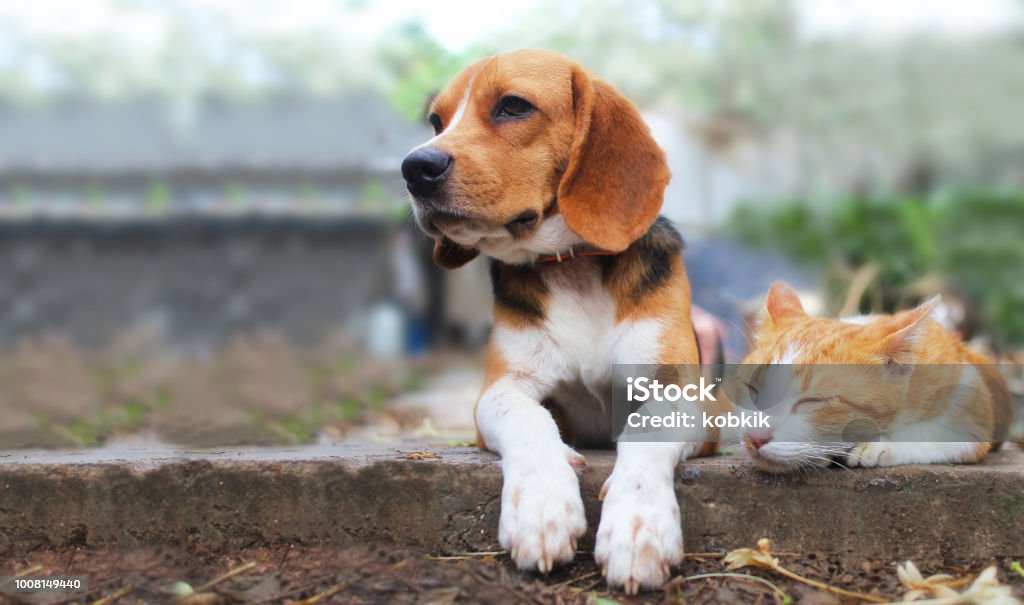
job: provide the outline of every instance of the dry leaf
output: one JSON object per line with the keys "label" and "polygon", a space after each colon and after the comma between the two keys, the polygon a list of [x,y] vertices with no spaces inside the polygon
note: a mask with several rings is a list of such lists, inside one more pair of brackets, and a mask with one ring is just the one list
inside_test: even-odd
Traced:
{"label": "dry leaf", "polygon": [[770,540],[763,538],[758,541],[756,550],[747,548],[736,549],[727,554],[723,560],[727,570],[730,571],[745,567],[757,567],[769,569],[792,580],[838,595],[876,603],[883,603],[887,600],[873,595],[849,591],[828,585],[828,584],[804,577],[781,566],[778,559],[772,556]]}
{"label": "dry leaf", "polygon": [[415,460],[438,459],[442,457],[436,452],[424,451],[419,452],[412,452],[404,454],[404,455],[400,457],[404,459]]}
{"label": "dry leaf", "polygon": [[995,566],[991,566],[982,571],[969,588],[961,596],[970,599],[962,602],[980,605],[1020,605],[1021,601],[1013,596],[1010,587],[999,583],[996,577],[997,571]]}
{"label": "dry leaf", "polygon": [[730,552],[724,557],[724,562],[728,571],[733,571],[745,567],[760,567],[770,569],[777,569],[779,566],[779,560],[771,556],[770,547],[770,541],[766,538],[761,538],[757,544],[757,550],[746,548],[737,549]]}
{"label": "dry leaf", "polygon": [[955,596],[959,594],[947,585],[955,578],[948,574],[937,574],[925,578],[910,560],[897,567],[897,575],[900,581],[908,591],[904,594],[903,601],[913,601],[923,597],[938,597],[938,598]]}

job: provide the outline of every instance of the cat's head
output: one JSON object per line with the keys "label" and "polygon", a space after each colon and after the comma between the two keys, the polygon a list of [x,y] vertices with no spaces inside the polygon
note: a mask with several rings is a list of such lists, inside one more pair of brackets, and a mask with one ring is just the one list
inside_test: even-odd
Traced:
{"label": "cat's head", "polygon": [[838,320],[808,316],[794,291],[777,281],[768,292],[764,314],[755,335],[753,347],[736,373],[732,396],[740,410],[761,410],[770,416],[770,429],[748,429],[742,440],[759,468],[772,472],[785,472],[804,468],[830,465],[834,457],[843,455],[857,442],[870,441],[891,422],[908,386],[907,369],[915,360],[915,349],[923,337],[929,315],[938,298],[909,311],[891,315],[867,316]]}

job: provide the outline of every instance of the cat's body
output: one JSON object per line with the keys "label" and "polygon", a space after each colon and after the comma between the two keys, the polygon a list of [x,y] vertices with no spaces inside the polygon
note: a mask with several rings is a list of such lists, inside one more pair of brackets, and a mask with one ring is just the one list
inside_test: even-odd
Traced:
{"label": "cat's body", "polygon": [[748,430],[743,438],[750,455],[762,470],[783,472],[838,462],[846,466],[887,466],[916,463],[971,463],[980,461],[1004,440],[1012,419],[1012,399],[1003,377],[987,358],[971,350],[929,316],[935,300],[896,315],[863,316],[844,320],[808,317],[793,291],[778,283],[769,292],[765,314],[753,347],[738,372],[733,400],[740,407],[764,409],[771,415],[771,429]]}

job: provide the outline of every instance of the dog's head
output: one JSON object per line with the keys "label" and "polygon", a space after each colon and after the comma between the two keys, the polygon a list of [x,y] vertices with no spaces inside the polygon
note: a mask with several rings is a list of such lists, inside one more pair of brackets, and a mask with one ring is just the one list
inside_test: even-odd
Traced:
{"label": "dog's head", "polygon": [[552,51],[522,50],[481,60],[464,69],[432,103],[428,115],[436,136],[408,154],[401,167],[413,200],[414,213],[421,228],[435,239],[434,260],[448,269],[463,265],[481,252],[509,263],[529,263],[539,255],[562,253],[582,243],[619,253],[647,231],[659,211],[669,174],[663,155],[633,104],[609,85],[594,78],[575,62]]}

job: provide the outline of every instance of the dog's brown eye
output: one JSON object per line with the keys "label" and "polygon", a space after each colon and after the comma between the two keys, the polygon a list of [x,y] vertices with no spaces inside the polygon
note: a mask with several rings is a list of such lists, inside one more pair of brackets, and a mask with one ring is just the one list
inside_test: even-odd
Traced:
{"label": "dog's brown eye", "polygon": [[530,210],[526,210],[519,215],[511,222],[527,227],[531,227],[536,224],[539,217],[537,212]]}
{"label": "dog's brown eye", "polygon": [[435,136],[441,133],[443,129],[441,120],[437,113],[432,113],[428,118],[428,120],[432,126],[434,130]]}
{"label": "dog's brown eye", "polygon": [[529,102],[519,97],[513,96],[505,96],[499,102],[495,111],[495,116],[500,119],[505,118],[518,118],[532,113],[535,109]]}
{"label": "dog's brown eye", "polygon": [[532,210],[526,210],[518,215],[516,218],[506,224],[506,228],[513,237],[518,237],[530,231],[537,223],[539,219],[538,213]]}

